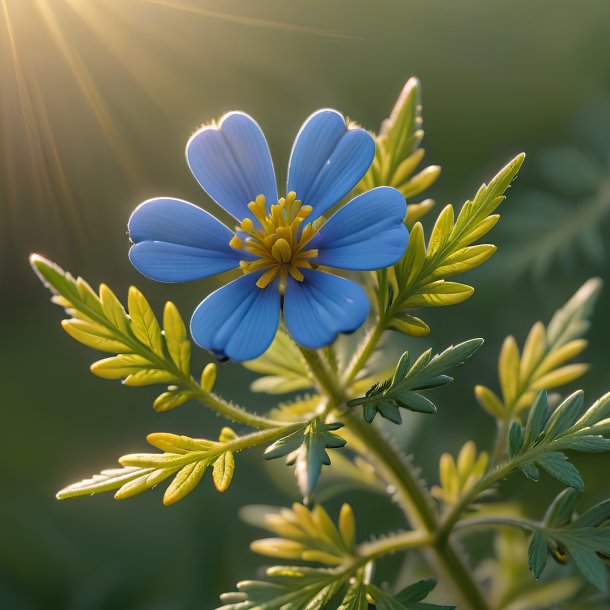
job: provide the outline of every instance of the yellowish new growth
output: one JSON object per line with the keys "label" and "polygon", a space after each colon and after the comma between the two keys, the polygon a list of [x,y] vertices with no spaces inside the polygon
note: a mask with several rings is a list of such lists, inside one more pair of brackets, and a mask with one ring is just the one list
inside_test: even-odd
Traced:
{"label": "yellowish new growth", "polygon": [[249,236],[243,239],[235,235],[230,242],[230,246],[235,249],[245,251],[256,256],[256,260],[241,260],[240,267],[245,274],[265,270],[257,282],[258,288],[264,288],[279,276],[280,289],[283,293],[289,274],[297,281],[303,281],[304,277],[300,269],[311,269],[310,261],[318,255],[317,249],[306,250],[305,247],[315,234],[315,230],[312,224],[308,224],[301,229],[302,222],[312,213],[312,207],[297,200],[295,192],[289,192],[286,198],[282,198],[267,212],[265,195],[258,195],[255,200],[249,203],[248,207],[260,224],[257,228],[251,218],[244,218],[238,230]]}
{"label": "yellowish new growth", "polygon": [[483,451],[477,457],[477,451],[474,442],[469,441],[461,448],[456,462],[451,454],[445,453],[440,457],[439,468],[440,486],[433,487],[431,491],[432,495],[447,505],[455,504],[466,491],[470,490],[485,472],[489,459],[487,452]]}
{"label": "yellowish new growth", "polygon": [[543,323],[537,322],[530,330],[521,354],[514,336],[509,336],[505,339],[500,354],[498,367],[502,398],[484,386],[475,386],[475,393],[478,401],[484,409],[494,416],[503,420],[510,420],[531,406],[538,392],[543,389],[551,389],[568,384],[583,375],[588,370],[588,364],[567,362],[579,355],[587,346],[587,340],[580,338],[573,339],[559,346],[549,346],[547,339],[547,332]]}

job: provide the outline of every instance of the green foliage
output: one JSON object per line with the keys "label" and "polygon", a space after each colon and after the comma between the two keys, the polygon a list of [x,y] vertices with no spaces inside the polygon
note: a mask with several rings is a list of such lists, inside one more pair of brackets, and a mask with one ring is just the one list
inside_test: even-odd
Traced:
{"label": "green foliage", "polygon": [[323,465],[330,465],[331,461],[326,449],[343,447],[346,443],[345,439],[332,433],[345,425],[340,422],[325,423],[320,417],[314,419],[305,426],[298,429],[288,436],[283,437],[268,448],[265,453],[265,459],[271,459],[286,456],[288,465],[295,464],[295,472],[299,489],[304,498],[308,499],[316,488]]}
{"label": "green foliage", "polygon": [[320,563],[332,566],[339,565],[355,555],[356,531],[355,517],[351,505],[342,504],[337,527],[324,508],[318,504],[310,509],[298,503],[294,503],[291,509],[283,508],[276,512],[268,512],[264,517],[263,526],[278,537],[256,540],[250,546],[254,552],[267,556],[291,560],[299,560]]}
{"label": "green foliage", "polygon": [[93,373],[105,379],[122,379],[124,384],[138,386],[161,383],[168,384],[167,390],[157,397],[153,405],[156,411],[166,411],[177,407],[194,398],[212,408],[230,420],[240,422],[255,428],[274,428],[278,423],[251,413],[214,395],[212,391],[216,376],[215,364],[208,364],[202,372],[201,385],[197,384],[190,374],[190,360],[191,346],[184,323],[176,307],[170,302],[165,304],[162,330],[147,300],[136,288],[130,287],[127,312],[114,293],[104,284],[100,285],[99,296],[81,277],[75,278],[51,261],[35,254],[30,257],[32,267],[45,286],[53,293],[52,301],[63,307],[71,318],[62,322],[63,328],[76,340],[95,349],[118,354],[94,363],[91,367]]}
{"label": "green foliage", "polygon": [[[118,354],[94,363],[90,368],[94,374],[105,379],[122,379],[125,385],[139,386],[159,383],[170,384],[180,384],[186,375],[190,376],[190,356],[191,346],[186,334],[186,328],[178,311],[171,301],[167,303],[164,312],[164,329],[163,333],[147,300],[135,287],[130,287],[128,301],[128,313],[114,294],[104,283],[100,287],[98,296],[82,278],[76,279],[49,261],[35,255],[31,259],[33,267],[41,279],[55,294],[53,301],[63,307],[72,318],[62,321],[62,326],[74,339],[94,349]],[[190,396],[183,397],[185,402]]]}
{"label": "green foliage", "polygon": [[566,489],[554,501],[549,508],[542,523],[534,528],[528,552],[530,569],[536,578],[539,578],[546,564],[549,555],[559,563],[564,565],[570,558],[580,573],[599,590],[607,592],[607,578],[601,557],[607,559],[610,553],[610,501],[606,500],[594,506],[573,520],[573,511],[579,495],[572,489]]}
{"label": "green foliage", "polygon": [[407,250],[402,260],[393,267],[390,273],[381,272],[378,276],[377,300],[388,327],[409,334],[420,335],[425,327],[421,321],[415,321],[415,332],[410,332],[409,327],[403,323],[408,310],[419,307],[445,306],[459,303],[470,297],[474,290],[471,286],[446,280],[445,278],[473,269],[488,259],[495,251],[495,245],[472,245],[494,227],[499,218],[495,211],[504,199],[504,195],[525,159],[523,154],[516,157],[497,174],[488,185],[483,184],[472,201],[466,201],[455,220],[453,206],[447,205],[438,217],[426,248],[422,224],[417,223],[413,226]]}
{"label": "green foliage", "polygon": [[530,330],[521,355],[514,336],[507,337],[502,347],[498,365],[502,399],[486,386],[476,386],[475,393],[479,404],[491,415],[503,421],[511,421],[532,405],[535,398],[542,389],[552,389],[569,383],[581,376],[588,369],[588,365],[579,363],[568,363],[586,348],[587,342],[583,337],[589,328],[591,314],[601,288],[601,281],[596,278],[588,281],[577,291],[563,307],[556,311],[546,328],[541,322],[537,322]]}
{"label": "green foliage", "polygon": [[393,377],[382,383],[373,385],[367,392],[365,396],[348,401],[348,406],[363,405],[363,416],[368,423],[372,422],[377,413],[395,423],[400,424],[402,420],[399,408],[425,413],[436,413],[436,406],[420,392],[443,385],[453,381],[446,373],[465,362],[483,343],[483,339],[473,339],[448,348],[441,353],[433,356],[431,349],[423,353],[411,367],[408,351],[403,354],[395,370]]}
{"label": "green foliage", "polygon": [[252,391],[274,394],[280,394],[311,389],[313,384],[299,350],[288,334],[280,330],[268,350],[261,356],[255,360],[242,363],[244,367],[261,375],[251,385]]}
{"label": "green foliage", "polygon": [[374,601],[377,610],[452,610],[455,606],[436,605],[422,602],[436,586],[436,581],[433,579],[427,579],[415,583],[406,587],[394,596],[389,595],[381,589],[373,585],[367,585],[366,590],[370,598]]}
{"label": "green foliage", "polygon": [[383,123],[379,134],[376,138],[376,154],[370,169],[356,188],[356,192],[364,192],[378,186],[391,186],[398,189],[409,202],[407,212],[406,225],[411,226],[434,206],[434,201],[429,199],[413,204],[410,199],[419,195],[433,184],[440,174],[441,168],[437,166],[428,166],[414,174],[425,155],[425,150],[420,147],[424,134],[422,127],[420,95],[420,84],[417,78],[410,78],[404,86],[389,116]]}
{"label": "green foliage", "polygon": [[421,581],[407,587],[395,596],[391,596],[376,586],[364,583],[361,574],[351,577],[352,571],[347,570],[341,571],[297,566],[268,568],[266,581],[244,581],[238,584],[239,592],[221,595],[221,600],[226,603],[219,610],[366,610],[370,607],[367,600],[371,600],[379,610],[449,610],[455,606],[442,606],[421,602],[437,584],[432,580]]}
{"label": "green foliage", "polygon": [[187,496],[198,485],[207,469],[212,466],[212,480],[217,490],[222,493],[227,490],[232,480],[235,466],[234,454],[244,449],[275,441],[283,436],[291,434],[305,424],[297,424],[283,428],[257,432],[239,438],[231,428],[223,428],[217,441],[198,439],[166,433],[155,433],[148,435],[147,440],[153,446],[164,453],[142,453],[125,455],[118,460],[124,468],[104,470],[99,474],[64,488],[57,494],[58,500],[116,490],[115,499],[126,499],[155,487],[161,482],[174,475],[174,478],[165,491],[163,503],[170,506]]}
{"label": "green foliage", "polygon": [[610,393],[604,396],[583,413],[583,393],[579,390],[568,397],[551,413],[548,404],[546,392],[542,391],[531,409],[526,423],[523,428],[516,421],[510,428],[508,457],[529,479],[538,480],[540,468],[564,484],[579,490],[585,488],[580,474],[574,465],[570,463],[563,451],[568,450],[587,453],[610,451],[610,439],[605,437],[610,433]]}

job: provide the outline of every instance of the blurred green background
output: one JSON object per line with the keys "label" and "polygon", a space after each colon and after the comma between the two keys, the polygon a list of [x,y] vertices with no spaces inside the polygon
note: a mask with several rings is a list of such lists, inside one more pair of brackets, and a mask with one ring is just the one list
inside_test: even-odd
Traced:
{"label": "blurred green background", "polygon": [[[119,455],[144,448],[146,432],[165,431],[213,437],[221,422],[196,404],[160,416],[150,409],[155,390],[127,388],[91,377],[87,367],[96,354],[72,341],[59,327],[60,313],[29,269],[27,255],[36,250],[95,285],[104,280],[123,297],[129,284],[136,283],[157,306],[170,297],[186,316],[213,285],[159,286],[139,276],[127,261],[126,220],[138,202],[155,195],[175,195],[213,209],[183,162],[185,140],[198,125],[230,109],[243,109],[257,118],[268,137],[281,182],[293,137],[305,116],[321,106],[336,107],[368,128],[377,129],[409,75],[422,79],[427,162],[443,165],[443,175],[430,194],[441,203],[461,203],[513,155],[525,150],[529,156],[503,210],[503,220],[490,236],[501,248],[483,270],[467,278],[478,290],[467,303],[423,316],[433,328],[431,343],[436,349],[478,335],[488,341],[475,360],[459,372],[457,382],[437,394],[441,409],[408,447],[424,465],[426,478],[434,482],[438,454],[455,449],[476,433],[480,445],[491,445],[493,425],[476,405],[471,390],[476,382],[496,387],[495,363],[502,338],[512,332],[521,343],[532,322],[549,317],[590,275],[610,276],[605,244],[609,235],[610,191],[610,4],[606,1],[532,0],[443,2],[436,0],[0,0],[0,257],[2,289],[2,413],[0,531],[0,608],[8,610],[204,610],[215,607],[218,594],[232,588],[237,579],[255,576],[259,561],[246,548],[257,532],[237,519],[241,504],[290,502],[298,497],[290,477],[277,487],[257,459],[239,459],[235,482],[226,495],[217,494],[206,479],[183,503],[164,509],[158,490],[119,504],[110,495],[59,503],[53,497],[58,488],[112,465]],[[595,365],[583,382],[590,400],[608,389],[610,302],[606,288],[597,307],[587,359]],[[395,507],[361,493],[350,495],[364,532],[402,525]],[[251,374],[233,365],[221,366],[218,389],[260,410],[271,405],[267,398],[247,393]],[[589,502],[601,497],[603,457],[588,460]],[[521,496],[534,496],[533,512],[538,516],[556,488],[551,485],[521,489]],[[414,341],[409,348],[419,352],[428,346]],[[199,351],[194,362],[202,365],[208,357]],[[408,417],[405,427],[421,424]]]}

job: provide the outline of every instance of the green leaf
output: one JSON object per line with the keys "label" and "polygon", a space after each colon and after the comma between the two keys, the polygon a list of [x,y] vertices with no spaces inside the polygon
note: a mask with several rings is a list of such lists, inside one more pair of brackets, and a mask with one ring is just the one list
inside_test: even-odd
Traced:
{"label": "green leaf", "polygon": [[547,540],[546,536],[541,531],[535,531],[531,540],[528,551],[528,563],[530,571],[531,571],[536,579],[539,579],[545,566],[548,557]]}
{"label": "green leaf", "polygon": [[[544,519],[544,525],[553,528],[558,528],[563,527],[571,522],[573,513],[577,502],[579,498],[579,493],[573,488],[569,487],[559,494],[552,503],[547,510]],[[598,523],[593,525],[600,525]]]}
{"label": "green leaf", "polygon": [[529,549],[529,566],[534,575],[538,578],[545,564],[547,553],[563,565],[571,558],[579,572],[590,582],[602,592],[607,592],[607,579],[604,565],[598,555],[610,555],[610,528],[607,521],[610,516],[610,499],[592,508],[580,517],[570,522],[578,495],[574,490],[565,490],[556,498],[547,511],[542,525],[529,522],[525,526],[534,530]]}
{"label": "green leaf", "polygon": [[445,306],[462,302],[472,295],[473,288],[464,284],[446,281],[442,278],[473,269],[487,260],[495,252],[495,246],[487,244],[472,245],[494,226],[498,219],[494,212],[504,199],[504,194],[515,177],[524,159],[524,155],[519,155],[503,168],[487,185],[483,184],[472,201],[466,201],[455,220],[452,206],[446,206],[437,219],[426,250],[421,225],[417,222],[413,227],[409,244],[404,257],[394,268],[397,290],[390,308],[390,320],[405,310],[414,307]]}
{"label": "green leaf", "polygon": [[526,448],[535,443],[545,424],[548,418],[549,411],[548,400],[546,391],[541,391],[530,411],[527,422],[525,427],[523,444]]}
{"label": "green leaf", "polygon": [[463,363],[474,354],[483,343],[483,339],[473,339],[448,348],[441,353],[432,357],[431,350],[425,351],[409,369],[409,355],[406,351],[399,361],[392,378],[374,385],[367,391],[365,396],[348,401],[348,407],[363,405],[363,417],[369,424],[378,412],[383,417],[399,425],[402,420],[399,408],[404,408],[413,411],[431,414],[436,412],[436,405],[420,392],[449,383],[453,380],[446,373]]}
{"label": "green leaf", "polygon": [[579,491],[584,491],[584,483],[580,474],[574,465],[569,462],[567,456],[560,452],[550,452],[542,455],[536,460],[536,464],[543,469],[549,474],[561,482]]}
{"label": "green leaf", "polygon": [[405,588],[395,596],[390,596],[382,590],[373,585],[366,585],[366,591],[373,599],[378,610],[452,610],[455,606],[438,605],[421,602],[432,590],[437,585],[435,580],[430,579],[428,580],[420,581]]}

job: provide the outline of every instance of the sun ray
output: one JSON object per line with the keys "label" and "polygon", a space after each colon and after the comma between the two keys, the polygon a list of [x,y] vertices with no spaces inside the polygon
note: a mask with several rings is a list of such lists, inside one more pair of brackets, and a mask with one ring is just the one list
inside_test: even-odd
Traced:
{"label": "sun ray", "polygon": [[135,183],[143,173],[139,165],[137,156],[131,153],[131,147],[115,126],[106,103],[100,91],[86,65],[79,56],[75,53],[66,40],[48,0],[36,0],[38,8],[44,18],[47,27],[58,49],[73,75],[77,84],[95,116],[101,130],[125,171]]}
{"label": "sun ray", "polygon": [[256,17],[232,14],[205,8],[201,6],[194,6],[186,5],[178,0],[142,0],[147,3],[194,14],[210,18],[247,26],[305,34],[338,39],[350,39],[354,38],[346,33],[329,31],[323,29],[305,26],[287,22]]}

